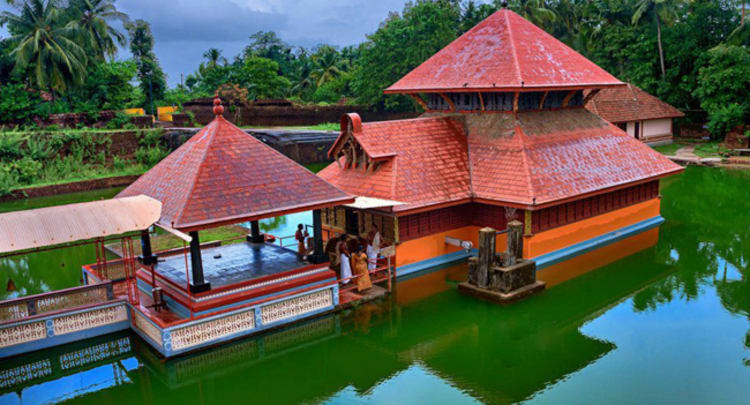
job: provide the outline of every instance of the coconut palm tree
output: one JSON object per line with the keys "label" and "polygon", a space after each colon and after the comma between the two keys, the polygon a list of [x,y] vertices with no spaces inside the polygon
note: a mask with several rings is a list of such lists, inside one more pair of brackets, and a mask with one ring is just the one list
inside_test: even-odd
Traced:
{"label": "coconut palm tree", "polygon": [[662,40],[661,29],[662,24],[669,24],[676,18],[678,6],[674,0],[637,0],[636,7],[632,19],[634,25],[640,22],[642,18],[647,17],[651,18],[657,30],[657,41],[662,80],[666,78],[666,73]]}
{"label": "coconut palm tree", "polygon": [[348,62],[342,59],[336,49],[328,45],[322,45],[312,57],[315,68],[310,73],[310,77],[314,79],[318,87],[338,77],[347,70]]}
{"label": "coconut palm tree", "polygon": [[114,0],[71,0],[68,9],[71,20],[68,24],[71,29],[75,29],[79,35],[79,39],[86,43],[97,59],[103,60],[105,56],[114,57],[118,50],[118,46],[126,46],[127,38],[125,34],[112,26],[111,22],[120,22],[124,27],[129,23],[129,16],[117,10],[114,4]]}
{"label": "coconut palm tree", "polygon": [[14,60],[14,70],[21,72],[32,71],[30,78],[39,89],[65,90],[72,84],[81,83],[85,75],[87,59],[86,52],[75,40],[78,31],[66,25],[64,13],[58,6],[58,0],[26,0],[21,4],[11,5],[17,10],[17,14],[9,11],[0,12],[0,23],[7,26],[13,43],[17,44],[11,52],[11,56]]}
{"label": "coconut palm tree", "polygon": [[516,0],[508,3],[508,7],[526,19],[539,26],[549,31],[549,23],[556,21],[556,13],[550,8],[545,0]]}
{"label": "coconut palm tree", "polygon": [[222,51],[216,48],[210,48],[203,53],[203,57],[208,61],[207,67],[213,67],[217,66],[220,60],[225,66],[228,62],[227,59],[222,55]]}

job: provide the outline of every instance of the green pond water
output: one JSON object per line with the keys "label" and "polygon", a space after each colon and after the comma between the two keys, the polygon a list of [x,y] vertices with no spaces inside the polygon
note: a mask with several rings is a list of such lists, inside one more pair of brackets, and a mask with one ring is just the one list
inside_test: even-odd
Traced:
{"label": "green pond water", "polygon": [[[750,272],[750,173],[691,167],[682,176],[664,181],[662,213],[666,218],[657,245],[551,288],[538,295],[510,306],[497,306],[460,295],[454,285],[466,276],[463,266],[444,269],[397,284],[393,295],[383,302],[362,305],[347,312],[320,318],[285,330],[245,339],[186,357],[164,361],[132,333],[120,333],[0,361],[0,404],[67,402],[99,404],[328,403],[333,404],[596,403],[748,403],[750,396]],[[60,256],[41,259],[28,258],[25,265],[2,263],[1,281],[11,272],[17,285],[27,285],[29,292],[80,278],[80,272],[69,264],[81,258]]]}

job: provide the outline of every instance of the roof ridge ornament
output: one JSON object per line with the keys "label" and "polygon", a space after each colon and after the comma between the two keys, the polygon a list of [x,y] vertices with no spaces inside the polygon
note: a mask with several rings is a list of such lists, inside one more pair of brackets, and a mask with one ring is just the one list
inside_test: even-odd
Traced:
{"label": "roof ridge ornament", "polygon": [[224,108],[222,104],[221,98],[217,96],[217,97],[214,98],[213,103],[214,104],[213,111],[216,117],[223,116],[224,110]]}

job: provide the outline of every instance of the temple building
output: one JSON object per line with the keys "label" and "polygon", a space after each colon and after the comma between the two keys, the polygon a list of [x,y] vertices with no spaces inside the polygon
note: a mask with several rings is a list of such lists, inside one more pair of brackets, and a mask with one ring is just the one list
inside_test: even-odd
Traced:
{"label": "temple building", "polygon": [[631,136],[653,146],[672,142],[674,130],[673,119],[685,116],[680,110],[635,86],[630,83],[625,86],[620,86],[603,89],[589,99],[585,106],[589,110],[617,126]]}
{"label": "temple building", "polygon": [[[342,117],[341,133],[328,154],[335,161],[318,175],[351,195],[374,198],[384,203],[358,209],[341,206],[323,210],[323,228],[362,236],[376,226],[388,243],[394,244],[398,277],[465,258],[472,253],[463,242],[477,243],[478,229],[489,226],[502,231],[512,218],[524,222],[523,255],[536,261],[542,279],[555,282],[555,268],[569,266],[580,268],[615,260],[656,242],[660,217],[659,179],[684,170],[616,126],[584,108],[597,93],[628,86],[561,42],[510,10],[502,9],[487,18],[385,90],[387,94],[407,94],[426,111],[416,119],[363,123],[356,113]],[[504,246],[502,233],[496,245]],[[593,255],[607,260],[590,260]]]}

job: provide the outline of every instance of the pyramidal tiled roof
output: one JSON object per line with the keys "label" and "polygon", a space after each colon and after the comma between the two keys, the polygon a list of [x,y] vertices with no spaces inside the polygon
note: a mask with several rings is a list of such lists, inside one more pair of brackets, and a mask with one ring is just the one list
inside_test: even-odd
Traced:
{"label": "pyramidal tiled roof", "polygon": [[409,93],[439,91],[480,91],[539,90],[561,88],[595,88],[624,84],[619,80],[589,60],[538,27],[507,8],[493,14],[438,52],[387,89],[385,93]]}
{"label": "pyramidal tiled roof", "polygon": [[393,200],[407,203],[394,207],[394,211],[407,211],[433,205],[462,201],[492,202],[532,208],[550,205],[591,194],[680,172],[683,168],[589,111],[578,109],[510,114],[458,114],[432,113],[417,119],[362,124],[362,131],[356,135],[357,142],[387,145],[391,156],[373,172],[341,167],[335,163],[320,172],[321,177],[352,194]]}
{"label": "pyramidal tiled roof", "polygon": [[644,120],[654,119],[683,117],[684,113],[671,105],[631,84],[620,86],[604,89],[595,94],[586,105],[586,108],[608,121],[613,123]]}
{"label": "pyramidal tiled roof", "polygon": [[202,229],[218,225],[247,221],[289,213],[351,202],[353,198],[223,118],[223,108],[217,100],[215,110],[216,118],[210,123],[132,184],[117,195],[121,197],[144,194],[162,202],[162,216],[159,222],[176,229],[185,231]]}

